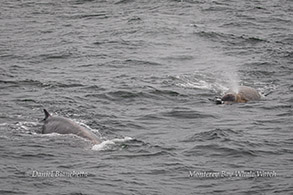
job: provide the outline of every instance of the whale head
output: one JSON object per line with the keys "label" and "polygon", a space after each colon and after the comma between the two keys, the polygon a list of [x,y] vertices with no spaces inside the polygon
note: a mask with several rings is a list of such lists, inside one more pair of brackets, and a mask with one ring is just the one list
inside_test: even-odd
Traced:
{"label": "whale head", "polygon": [[236,95],[231,93],[227,93],[229,94],[225,94],[222,98],[221,100],[224,102],[235,102],[236,100]]}
{"label": "whale head", "polygon": [[221,98],[223,104],[239,103],[246,103],[248,101],[242,93],[229,93],[225,94],[222,98],[222,100]]}

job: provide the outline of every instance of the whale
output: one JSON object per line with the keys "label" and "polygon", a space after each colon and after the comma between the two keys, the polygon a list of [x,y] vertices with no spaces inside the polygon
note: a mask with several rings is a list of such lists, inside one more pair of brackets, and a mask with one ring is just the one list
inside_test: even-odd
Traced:
{"label": "whale", "polygon": [[240,103],[245,103],[249,101],[256,101],[261,99],[261,96],[259,92],[255,89],[251,87],[245,86],[239,86],[237,92],[233,90],[229,89],[231,90],[226,91],[222,97],[217,99],[216,102],[218,104],[223,104]]}
{"label": "whale", "polygon": [[94,133],[87,129],[79,125],[75,122],[70,119],[58,116],[52,116],[45,108],[44,110],[45,118],[42,120],[44,124],[43,123],[42,130],[42,134],[58,133],[59,134],[73,134],[86,139],[90,141],[94,144],[99,144],[102,142],[101,141]]}

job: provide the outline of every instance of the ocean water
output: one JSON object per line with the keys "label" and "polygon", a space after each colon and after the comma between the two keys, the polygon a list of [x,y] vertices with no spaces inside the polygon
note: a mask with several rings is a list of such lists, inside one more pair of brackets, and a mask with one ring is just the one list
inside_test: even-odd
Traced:
{"label": "ocean water", "polygon": [[[293,190],[293,123],[292,119],[293,107],[293,2],[288,0],[263,1],[183,0],[141,1],[127,0],[2,0],[0,4],[0,142],[0,194],[60,194],[64,195],[123,194],[292,194]],[[100,145],[93,145],[88,141],[73,135],[41,134],[44,107],[52,114],[70,118],[100,136],[103,141]],[[229,88],[237,89],[238,85],[247,85],[255,88],[265,96],[259,101],[245,104],[217,105],[208,100],[222,94]]]}

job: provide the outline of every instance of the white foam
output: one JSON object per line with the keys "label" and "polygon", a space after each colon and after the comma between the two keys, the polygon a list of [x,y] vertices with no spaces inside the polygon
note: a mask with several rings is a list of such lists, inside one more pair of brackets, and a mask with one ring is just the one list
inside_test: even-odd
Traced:
{"label": "white foam", "polygon": [[108,146],[115,145],[117,143],[125,142],[126,141],[133,140],[133,138],[129,137],[125,137],[123,138],[115,138],[111,140],[106,140],[99,144],[95,144],[92,148],[92,150],[99,151],[106,150],[110,147]]}
{"label": "white foam", "polygon": [[37,122],[33,122],[26,121],[22,122],[17,122],[16,125],[18,131],[26,133],[33,134],[36,132],[32,131],[33,128],[38,126],[40,124]]}
{"label": "white foam", "polygon": [[37,134],[38,136],[45,137],[52,137],[61,136],[72,135],[70,134],[61,134],[54,132],[53,133],[41,134]]}

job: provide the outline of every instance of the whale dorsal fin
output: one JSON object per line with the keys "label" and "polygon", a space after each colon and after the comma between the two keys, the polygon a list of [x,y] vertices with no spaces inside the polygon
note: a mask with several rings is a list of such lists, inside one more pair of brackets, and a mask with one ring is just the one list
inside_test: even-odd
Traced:
{"label": "whale dorsal fin", "polygon": [[45,109],[44,108],[45,118],[42,120],[44,121],[49,117],[51,116],[47,110]]}

